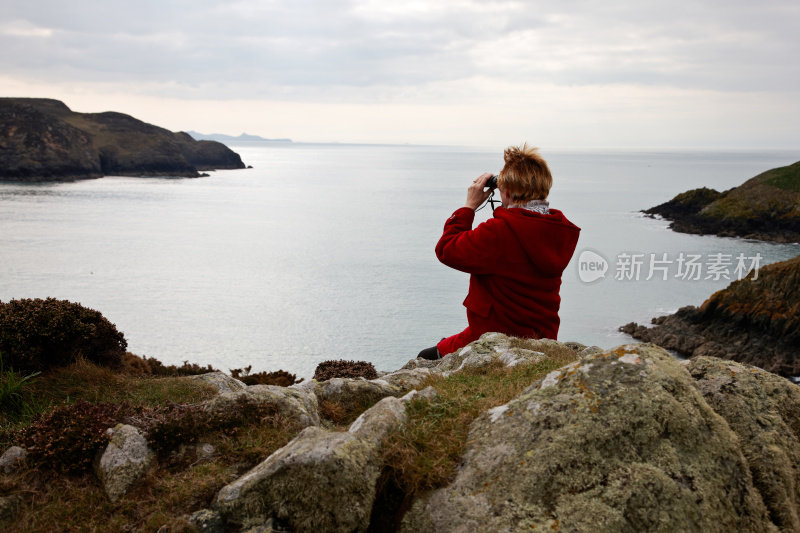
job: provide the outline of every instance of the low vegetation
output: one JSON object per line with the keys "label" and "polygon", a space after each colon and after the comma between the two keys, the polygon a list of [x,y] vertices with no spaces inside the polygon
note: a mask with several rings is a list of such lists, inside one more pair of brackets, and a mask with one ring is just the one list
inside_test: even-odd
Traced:
{"label": "low vegetation", "polygon": [[364,361],[328,360],[318,364],[315,370],[314,379],[318,381],[323,381],[334,378],[355,378],[362,377],[366,379],[372,379],[377,378],[377,373],[372,363]]}
{"label": "low vegetation", "polygon": [[[0,394],[4,394],[0,423],[0,453],[12,445],[21,445],[29,452],[23,469],[11,474],[0,473],[0,498],[19,508],[18,512],[0,518],[0,530],[29,532],[72,531],[154,531],[165,525],[172,531],[195,531],[186,517],[194,511],[210,507],[218,491],[290,441],[301,428],[281,415],[274,404],[244,398],[209,410],[203,404],[217,393],[214,385],[185,377],[214,369],[186,363],[181,366],[169,366],[152,359],[124,352],[117,363],[106,367],[74,354],[38,374],[19,374],[9,367],[0,367]],[[439,395],[431,401],[419,400],[410,402],[408,426],[389,435],[382,445],[382,468],[371,526],[374,531],[392,531],[415,496],[451,482],[465,449],[470,423],[485,410],[506,403],[535,381],[576,358],[574,350],[554,347],[542,362],[509,368],[500,365],[459,372],[445,378],[435,374],[417,388],[434,387]],[[155,467],[119,503],[110,503],[91,467],[109,440],[105,429],[124,422],[139,427],[158,457]],[[368,405],[346,405],[326,400],[319,405],[324,427],[343,432]],[[317,369],[317,375],[376,378],[377,374],[372,364],[361,361],[327,361]],[[295,375],[282,371],[252,374],[249,368],[231,370],[240,379],[287,385],[297,382]]]}

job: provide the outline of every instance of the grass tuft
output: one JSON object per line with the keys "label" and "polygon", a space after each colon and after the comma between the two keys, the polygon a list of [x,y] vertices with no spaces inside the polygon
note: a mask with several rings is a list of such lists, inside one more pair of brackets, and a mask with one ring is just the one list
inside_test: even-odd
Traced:
{"label": "grass tuft", "polygon": [[[443,487],[452,481],[465,451],[470,424],[481,414],[487,410],[509,402],[535,381],[543,378],[550,372],[576,360],[576,352],[567,348],[548,349],[547,358],[537,363],[508,368],[499,363],[480,368],[463,371],[446,377],[432,376],[420,387],[433,386],[439,395],[431,401],[413,400],[408,407],[408,425],[388,437],[382,450],[383,469],[378,482],[378,492],[370,526],[372,531],[392,531],[396,529],[403,515],[415,497],[423,492]],[[520,347],[529,349],[528,344]]]}

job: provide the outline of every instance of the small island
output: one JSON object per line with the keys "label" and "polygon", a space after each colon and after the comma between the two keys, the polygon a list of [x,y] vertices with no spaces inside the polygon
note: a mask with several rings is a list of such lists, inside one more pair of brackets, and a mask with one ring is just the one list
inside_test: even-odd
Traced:
{"label": "small island", "polygon": [[670,228],[679,232],[697,234],[712,234],[720,236],[737,237],[777,242],[800,242],[800,161],[790,165],[769,170],[754,177],[737,187],[721,192],[704,187],[683,192],[667,202],[643,211],[650,216],[657,215],[671,221]]}
{"label": "small island", "polygon": [[88,113],[73,112],[63,102],[52,99],[28,98],[0,98],[0,181],[41,182],[96,178],[108,175],[198,177],[203,170],[246,168],[240,156],[221,143],[207,140],[197,141],[185,132],[172,132],[118,112]]}

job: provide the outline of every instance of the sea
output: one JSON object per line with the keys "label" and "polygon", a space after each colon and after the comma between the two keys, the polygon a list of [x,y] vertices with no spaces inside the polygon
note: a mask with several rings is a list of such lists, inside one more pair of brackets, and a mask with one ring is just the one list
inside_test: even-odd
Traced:
{"label": "sea", "polygon": [[[440,339],[466,327],[464,301],[469,276],[438,263],[433,250],[448,216],[465,202],[466,188],[477,175],[502,169],[502,150],[439,146],[243,142],[230,145],[252,169],[211,171],[209,176],[193,179],[113,177],[64,183],[0,183],[0,300],[53,297],[73,301],[102,312],[126,337],[129,351],[178,365],[186,361],[223,370],[251,367],[253,372],[283,369],[308,380],[319,362],[335,359],[370,361],[379,370],[394,370]],[[608,348],[635,341],[617,329],[631,320],[642,324],[687,305],[697,305],[750,270],[800,254],[800,246],[675,233],[665,221],[644,216],[640,211],[666,201],[684,190],[705,186],[725,191],[766,170],[798,160],[793,151],[554,151],[542,150],[555,178],[549,202],[582,229],[576,253],[563,275],[560,339]],[[490,206],[477,213],[476,224],[492,216]]]}

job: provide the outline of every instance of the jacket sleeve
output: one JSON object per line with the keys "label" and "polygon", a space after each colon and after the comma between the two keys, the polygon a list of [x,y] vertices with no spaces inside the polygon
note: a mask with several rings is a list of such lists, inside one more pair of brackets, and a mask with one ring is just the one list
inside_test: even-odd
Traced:
{"label": "jacket sleeve", "polygon": [[497,240],[495,234],[494,226],[501,222],[495,218],[481,224],[473,230],[472,226],[476,212],[467,207],[462,207],[454,212],[452,216],[446,221],[443,233],[436,246],[436,254],[440,262],[452,268],[472,274],[487,274],[493,272],[499,259],[497,251]]}

